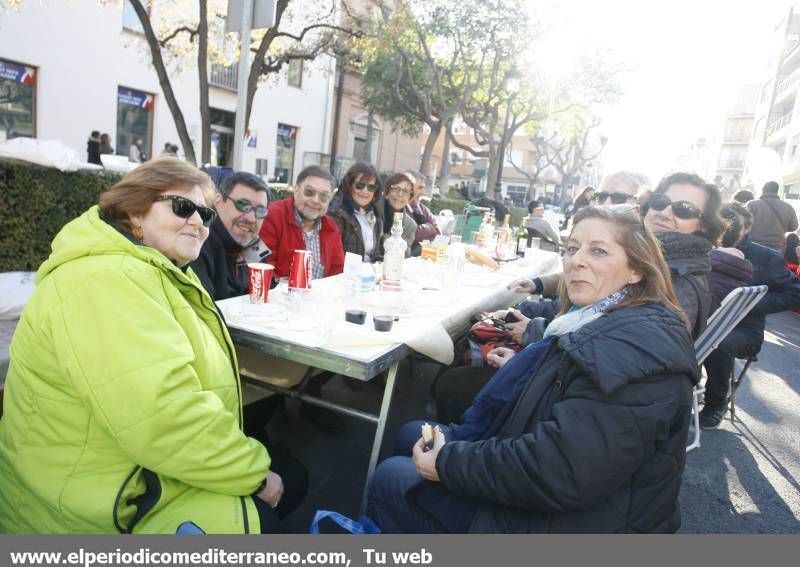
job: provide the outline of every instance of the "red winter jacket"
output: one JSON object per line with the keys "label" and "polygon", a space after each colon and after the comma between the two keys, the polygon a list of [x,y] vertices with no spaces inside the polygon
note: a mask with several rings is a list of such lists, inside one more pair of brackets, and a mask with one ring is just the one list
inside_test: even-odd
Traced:
{"label": "red winter jacket", "polygon": [[[301,229],[296,223],[294,215],[294,200],[292,196],[270,204],[267,215],[260,231],[260,238],[270,249],[272,253],[268,260],[275,268],[274,278],[289,276],[293,251],[305,249],[305,243]],[[320,240],[320,254],[326,277],[338,274],[343,271],[344,259],[344,251],[339,230],[335,222],[326,216],[321,216],[322,223],[319,236]]]}

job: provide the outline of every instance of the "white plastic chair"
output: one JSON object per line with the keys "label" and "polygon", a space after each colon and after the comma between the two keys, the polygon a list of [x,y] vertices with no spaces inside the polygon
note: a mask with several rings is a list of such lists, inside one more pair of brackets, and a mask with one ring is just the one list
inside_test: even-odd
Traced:
{"label": "white plastic chair", "polygon": [[[724,339],[752,309],[768,291],[767,286],[760,286],[742,287],[732,290],[723,300],[719,308],[709,317],[706,329],[695,342],[695,349],[698,367],[701,367],[706,358],[715,350]],[[705,387],[699,383],[694,389],[692,405],[694,434],[693,441],[686,448],[687,452],[700,446],[699,406],[699,399],[705,392]]]}

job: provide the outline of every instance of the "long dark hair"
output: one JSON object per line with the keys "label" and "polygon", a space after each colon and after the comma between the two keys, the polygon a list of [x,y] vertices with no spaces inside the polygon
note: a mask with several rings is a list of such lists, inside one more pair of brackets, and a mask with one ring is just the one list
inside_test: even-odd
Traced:
{"label": "long dark hair", "polygon": [[352,215],[357,207],[352,197],[352,192],[356,181],[360,175],[365,180],[373,179],[380,189],[373,193],[372,199],[368,207],[373,207],[383,190],[383,186],[376,170],[372,165],[365,162],[358,162],[350,167],[343,177],[339,185],[339,193],[341,196],[343,208]]}

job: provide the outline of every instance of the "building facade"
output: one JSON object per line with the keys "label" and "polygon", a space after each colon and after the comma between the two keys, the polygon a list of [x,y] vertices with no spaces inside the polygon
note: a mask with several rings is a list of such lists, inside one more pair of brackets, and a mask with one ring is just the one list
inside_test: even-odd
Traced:
{"label": "building facade", "polygon": [[764,181],[775,180],[781,184],[784,197],[795,200],[800,199],[800,106],[798,98],[800,87],[800,16],[795,9],[790,9],[786,17],[775,27],[773,44],[763,83],[761,83],[755,110],[754,123],[744,174],[744,184],[759,193]]}
{"label": "building facade", "polygon": [[[167,143],[180,145],[175,124],[150,61],[150,52],[142,40],[141,27],[128,3],[73,2],[53,0],[46,3],[28,2],[18,11],[0,12],[0,141],[20,136],[59,140],[78,151],[85,160],[87,138],[92,130],[109,133],[116,155],[128,155],[132,140],[142,138],[146,156],[158,156]],[[243,169],[260,174],[269,181],[291,183],[305,163],[328,151],[333,103],[333,59],[323,55],[304,69],[298,63],[261,84],[256,94],[243,155]],[[231,166],[236,103],[236,68],[210,66],[211,164]],[[171,83],[191,137],[198,162],[201,158],[201,135],[197,70],[191,56],[182,69],[169,68]]]}

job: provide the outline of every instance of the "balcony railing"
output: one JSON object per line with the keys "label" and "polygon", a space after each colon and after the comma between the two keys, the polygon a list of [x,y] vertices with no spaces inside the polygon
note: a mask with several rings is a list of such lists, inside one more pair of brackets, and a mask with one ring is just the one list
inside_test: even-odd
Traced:
{"label": "balcony railing", "polygon": [[785,78],[780,81],[777,86],[776,91],[776,95],[779,95],[791,88],[795,86],[800,78],[800,69],[793,72]]}
{"label": "balcony railing", "polygon": [[215,86],[235,91],[237,90],[238,80],[238,66],[234,65],[229,66],[225,66],[218,64],[211,64],[209,75],[209,84]]}
{"label": "balcony railing", "polygon": [[777,120],[773,122],[767,127],[766,134],[767,138],[771,136],[780,130],[788,126],[791,120],[792,112],[790,111]]}
{"label": "balcony railing", "polygon": [[723,169],[744,169],[744,161],[736,160],[724,160],[719,162],[718,168]]}

